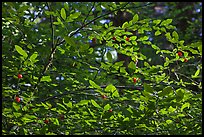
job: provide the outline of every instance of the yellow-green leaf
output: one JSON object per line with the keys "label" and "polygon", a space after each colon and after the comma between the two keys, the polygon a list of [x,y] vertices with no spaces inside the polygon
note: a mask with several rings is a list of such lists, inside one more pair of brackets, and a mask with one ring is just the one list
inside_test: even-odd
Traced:
{"label": "yellow-green leaf", "polygon": [[158,29],[155,33],[155,36],[157,36],[161,34],[161,33]]}
{"label": "yellow-green leaf", "polygon": [[23,50],[20,46],[16,45],[15,46],[16,51],[26,59],[28,55],[27,55],[26,51]]}
{"label": "yellow-green leaf", "polygon": [[101,89],[101,87],[94,82],[95,81],[89,80],[89,82],[91,86],[89,87],[98,88],[96,89]]}
{"label": "yellow-green leaf", "polygon": [[95,101],[91,99],[91,101],[92,105],[98,108],[101,108]]}
{"label": "yellow-green leaf", "polygon": [[50,77],[51,76],[43,76],[40,81],[42,82],[45,81],[49,82],[52,81]]}
{"label": "yellow-green leaf", "polygon": [[184,110],[182,109],[189,108],[190,107],[190,103],[186,102],[188,103],[183,104],[181,108],[181,112]]}
{"label": "yellow-green leaf", "polygon": [[110,104],[106,104],[104,107],[105,112],[106,111],[110,109],[111,108]]}
{"label": "yellow-green leaf", "polygon": [[64,8],[62,8],[61,11],[61,16],[65,21],[66,19],[66,12]]}

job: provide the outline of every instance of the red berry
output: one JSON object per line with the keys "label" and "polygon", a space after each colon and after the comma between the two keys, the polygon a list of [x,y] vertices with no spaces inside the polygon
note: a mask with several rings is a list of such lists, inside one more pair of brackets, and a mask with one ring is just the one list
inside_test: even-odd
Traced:
{"label": "red berry", "polygon": [[93,43],[96,44],[96,39],[95,36],[92,40]]}
{"label": "red berry", "polygon": [[185,57],[184,62],[188,62],[188,61]]}
{"label": "red berry", "polygon": [[114,40],[116,40],[116,37],[111,38]]}
{"label": "red berry", "polygon": [[17,97],[16,96],[16,101],[19,103],[21,100],[21,98]]}
{"label": "red berry", "polygon": [[23,77],[22,74],[18,74],[18,78],[21,79]]}
{"label": "red berry", "polygon": [[109,112],[112,112],[114,110],[110,109]]}
{"label": "red berry", "polygon": [[126,41],[129,41],[129,38],[127,36]]}
{"label": "red berry", "polygon": [[177,56],[182,56],[183,55],[182,52],[179,51],[177,54],[179,55]]}
{"label": "red berry", "polygon": [[47,120],[44,120],[44,123],[47,124],[49,123],[49,120],[45,119]]}
{"label": "red berry", "polygon": [[102,95],[102,98],[105,99],[108,97],[106,95]]}
{"label": "red berry", "polygon": [[137,81],[137,79],[135,78],[133,78],[133,82],[136,83]]}

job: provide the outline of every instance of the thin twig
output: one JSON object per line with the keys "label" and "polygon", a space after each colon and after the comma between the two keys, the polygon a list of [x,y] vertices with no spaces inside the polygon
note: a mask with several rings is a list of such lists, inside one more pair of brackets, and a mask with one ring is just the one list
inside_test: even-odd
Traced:
{"label": "thin twig", "polygon": [[[52,50],[54,47],[54,30],[53,21],[53,17],[54,16],[50,15],[50,19],[52,34],[51,32],[52,36]],[[49,11],[51,12],[51,9],[48,2],[46,2],[46,6],[47,5]]]}
{"label": "thin twig", "polygon": [[198,83],[192,79],[181,73],[178,72],[176,73],[188,79],[198,85],[200,84]]}
{"label": "thin twig", "polygon": [[[61,94],[56,94],[58,95],[51,96],[41,101],[42,102],[48,101],[48,100],[56,98],[67,95],[72,93],[77,94],[86,94],[86,92],[90,90],[91,92],[91,90],[95,90],[95,88],[85,87],[87,88],[76,89],[68,90]],[[141,86],[114,86],[118,89],[122,89],[131,90],[141,90],[144,88]],[[103,89],[107,87],[105,84],[104,86],[99,86]],[[84,93],[79,93],[79,91],[87,91]],[[88,94],[86,95],[90,95],[92,94]],[[94,95],[93,93],[92,95]]]}
{"label": "thin twig", "polygon": [[[80,30],[84,28],[84,26],[86,26],[90,24],[98,19],[99,19],[112,13],[119,10],[124,9],[126,8],[124,7],[128,6],[126,5],[130,3],[129,2],[126,4],[124,6],[117,9],[111,11],[103,15],[97,17],[90,21],[84,25],[83,25],[79,28],[74,31],[70,32],[68,36],[72,37],[73,35],[77,34]],[[149,3],[144,5],[136,7],[135,8],[135,9],[138,8],[150,5],[150,4],[154,4],[153,3]],[[56,45],[60,45],[64,43],[66,41],[64,39],[59,43]]]}
{"label": "thin twig", "polygon": [[90,14],[95,5],[95,1],[92,6],[84,20],[82,24],[83,26],[86,20]]}
{"label": "thin twig", "polygon": [[[58,43],[57,41],[56,44],[52,50],[50,54],[48,63],[46,64],[43,71],[40,75],[38,79],[38,81],[36,85],[34,86],[34,90],[35,90],[41,79],[44,74],[49,67],[53,59],[53,57],[57,47],[58,46],[64,43],[65,42],[64,38],[62,41]],[[116,11],[123,9],[125,9],[125,8],[129,3],[129,2],[127,3],[123,6],[117,9],[113,10],[112,11],[105,14],[97,17],[90,21],[84,25],[83,25],[79,28],[78,28],[74,31],[70,32],[68,36],[71,37],[75,35],[76,34],[87,25],[90,24],[98,19],[108,15]],[[146,6],[151,4],[153,3],[150,3],[140,6],[134,8],[138,8]]]}

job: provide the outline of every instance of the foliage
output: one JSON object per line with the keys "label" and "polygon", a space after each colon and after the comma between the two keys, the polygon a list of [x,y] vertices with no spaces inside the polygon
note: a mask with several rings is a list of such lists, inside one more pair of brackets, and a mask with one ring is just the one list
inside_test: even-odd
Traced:
{"label": "foliage", "polygon": [[[49,3],[3,2],[2,7],[2,85],[3,89],[2,96],[2,133],[6,135],[8,134],[19,135],[41,134],[52,135],[82,135],[87,134],[100,135],[121,134],[136,135],[153,134],[159,135],[164,134],[168,135],[183,134],[201,134],[202,114],[201,100],[202,94],[202,85],[201,78],[202,65],[201,61],[202,55],[202,43],[199,38],[193,41],[182,35],[174,24],[175,18],[167,18],[155,19],[154,17],[148,18],[146,14],[138,14],[135,10],[136,8],[128,8],[132,4],[124,2],[115,3],[111,2],[93,2]],[[134,15],[131,21],[125,22],[122,26],[116,27],[112,22],[101,24],[98,20],[110,14],[114,14],[118,9],[126,9]],[[115,61],[111,51],[113,49],[119,53],[131,57],[131,60],[126,67],[123,61]],[[142,7],[147,9],[152,3],[137,3],[131,3],[140,11]],[[98,47],[92,47],[89,42],[96,37]],[[21,97],[20,102],[16,102],[15,97]],[[170,49],[162,41],[174,47]],[[17,76],[19,74],[23,74],[20,80]],[[178,52],[182,52],[182,56],[177,55]],[[133,78],[137,78],[137,82],[133,82]],[[137,32],[136,36],[132,31]],[[101,7],[105,7],[106,11]],[[184,41],[188,41],[187,45]]]}

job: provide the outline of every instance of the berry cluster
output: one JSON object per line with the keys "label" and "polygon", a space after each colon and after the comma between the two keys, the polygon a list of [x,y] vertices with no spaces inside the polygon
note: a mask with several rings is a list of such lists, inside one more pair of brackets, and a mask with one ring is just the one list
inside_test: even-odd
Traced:
{"label": "berry cluster", "polygon": [[[179,57],[182,57],[183,55],[184,54],[180,51],[177,52],[179,53],[177,53]],[[184,62],[188,62],[188,59],[184,58]]]}

